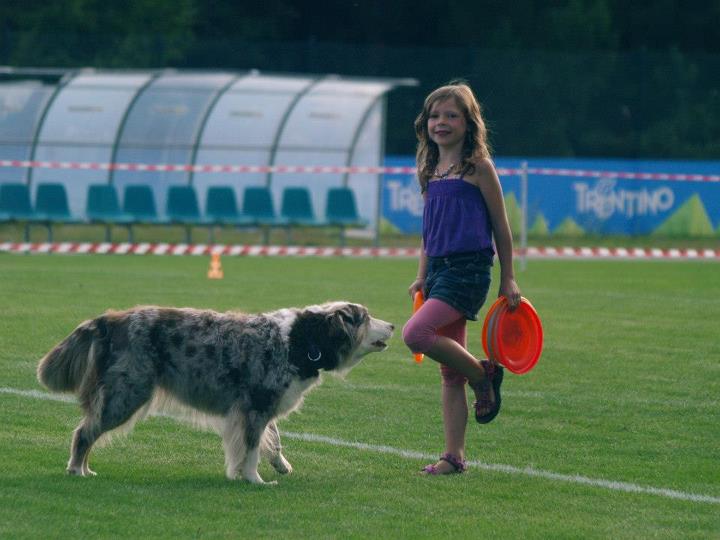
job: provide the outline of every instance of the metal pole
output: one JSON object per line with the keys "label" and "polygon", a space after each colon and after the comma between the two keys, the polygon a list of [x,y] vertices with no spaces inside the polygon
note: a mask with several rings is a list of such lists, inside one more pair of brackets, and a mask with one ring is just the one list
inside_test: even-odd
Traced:
{"label": "metal pole", "polygon": [[527,212],[528,203],[527,199],[528,195],[528,164],[526,160],[521,163],[520,185],[521,197],[521,224],[520,251],[521,255],[520,260],[520,267],[523,272],[527,268]]}

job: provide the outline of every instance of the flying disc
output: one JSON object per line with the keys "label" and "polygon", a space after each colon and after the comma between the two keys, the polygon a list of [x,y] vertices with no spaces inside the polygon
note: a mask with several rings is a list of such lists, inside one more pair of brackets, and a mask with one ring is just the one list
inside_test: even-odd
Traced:
{"label": "flying disc", "polygon": [[543,329],[538,315],[531,303],[523,297],[517,308],[513,312],[508,309],[507,299],[500,297],[489,310],[484,323],[482,336],[484,349],[489,358],[495,360],[516,374],[526,373],[534,367],[538,360],[542,350],[543,338]]}
{"label": "flying disc", "polygon": [[[422,290],[417,290],[414,296],[413,301],[413,314],[419,310],[422,306],[424,302],[424,298]],[[414,353],[414,358],[416,363],[421,363],[424,357],[424,353]]]}
{"label": "flying disc", "polygon": [[482,345],[485,352],[489,359],[496,359],[494,354],[496,348],[492,342],[493,341],[492,336],[494,336],[494,325],[498,311],[501,307],[507,305],[507,299],[503,296],[497,297],[497,299],[489,309],[483,324],[482,333]]}
{"label": "flying disc", "polygon": [[499,314],[506,308],[506,304],[500,304],[492,314],[488,323],[488,327],[486,337],[488,352],[488,358],[498,361],[498,337],[497,326],[499,319]]}

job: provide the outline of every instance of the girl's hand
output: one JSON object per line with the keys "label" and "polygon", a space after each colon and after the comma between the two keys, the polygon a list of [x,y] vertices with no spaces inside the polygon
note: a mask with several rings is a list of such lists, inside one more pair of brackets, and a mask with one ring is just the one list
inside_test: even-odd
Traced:
{"label": "girl's hand", "polygon": [[415,294],[418,290],[423,291],[425,283],[425,279],[421,278],[417,278],[411,285],[408,290],[409,296],[414,300]]}
{"label": "girl's hand", "polygon": [[510,311],[512,311],[517,308],[521,300],[521,294],[518,286],[513,278],[505,278],[501,280],[498,296],[504,296],[507,298]]}

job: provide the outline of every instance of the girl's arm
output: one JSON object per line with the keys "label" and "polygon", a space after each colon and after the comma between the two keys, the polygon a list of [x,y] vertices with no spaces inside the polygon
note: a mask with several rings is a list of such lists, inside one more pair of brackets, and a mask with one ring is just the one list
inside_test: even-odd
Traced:
{"label": "girl's arm", "polygon": [[514,309],[520,302],[521,294],[515,280],[513,265],[513,248],[512,237],[504,203],[502,190],[497,173],[490,159],[483,159],[476,167],[475,172],[467,179],[479,187],[481,191],[489,211],[499,261],[501,268],[500,286],[498,295],[504,295],[508,300],[510,309]]}

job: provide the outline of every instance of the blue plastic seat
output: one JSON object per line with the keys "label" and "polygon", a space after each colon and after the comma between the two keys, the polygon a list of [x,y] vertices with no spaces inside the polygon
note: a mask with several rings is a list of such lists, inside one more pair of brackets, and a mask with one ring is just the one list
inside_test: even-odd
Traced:
{"label": "blue plastic seat", "polygon": [[29,187],[25,184],[15,183],[0,184],[0,217],[3,221],[24,222],[32,221],[34,216],[33,208],[31,204]]}
{"label": "blue plastic seat", "polygon": [[71,223],[79,221],[71,213],[69,209],[67,194],[66,190],[63,184],[57,183],[45,183],[38,184],[36,193],[35,216],[36,220],[58,223]]}
{"label": "blue plastic seat", "polygon": [[343,187],[337,188],[329,188],[327,195],[326,218],[331,225],[361,227],[365,227],[369,222],[359,217],[356,204],[354,193],[350,188]]}
{"label": "blue plastic seat", "polygon": [[123,212],[120,207],[115,187],[110,184],[95,184],[89,186],[86,207],[86,214],[87,220],[91,223],[100,223],[105,225],[106,232],[105,237],[107,242],[111,241],[111,226],[116,225],[127,226],[129,236],[131,236],[131,226],[134,220],[132,216]]}
{"label": "blue plastic seat", "polygon": [[248,219],[251,224],[263,227],[263,240],[265,244],[269,244],[269,231],[271,227],[283,226],[287,226],[287,220],[276,215],[271,193],[269,187],[257,186],[251,186],[244,189],[243,208],[242,213]]}
{"label": "blue plastic seat", "polygon": [[135,223],[154,224],[164,223],[166,220],[160,218],[157,212],[153,190],[149,185],[139,184],[133,184],[131,185],[126,185],[124,190],[123,207],[124,212],[132,217]]}
{"label": "blue plastic seat", "polygon": [[281,215],[290,225],[309,226],[322,226],[327,224],[316,217],[312,205],[310,193],[307,188],[299,187],[288,187],[283,192],[281,210]]}
{"label": "blue plastic seat", "polygon": [[133,218],[131,215],[124,213],[120,207],[115,186],[108,184],[95,184],[89,186],[86,208],[86,216],[89,222],[112,224],[120,224],[125,225],[133,222]]}
{"label": "blue plastic seat", "polygon": [[247,225],[251,223],[251,219],[241,214],[238,209],[234,189],[229,186],[213,186],[208,188],[207,195],[205,216],[207,221],[216,225]]}
{"label": "blue plastic seat", "polygon": [[53,224],[62,224],[77,223],[78,219],[73,216],[69,209],[67,194],[66,190],[63,184],[57,183],[44,183],[37,186],[36,196],[35,213],[34,220],[42,223],[48,228],[48,242],[52,242],[53,238]]}
{"label": "blue plastic seat", "polygon": [[130,242],[134,242],[134,237],[133,224],[161,224],[168,223],[166,219],[160,217],[157,212],[153,190],[150,185],[140,184],[131,184],[125,186],[123,201],[123,211],[133,217],[133,223],[129,225],[129,238]]}
{"label": "blue plastic seat", "polygon": [[345,229],[348,227],[366,227],[368,224],[367,220],[362,219],[358,213],[354,193],[350,188],[345,187],[329,188],[327,195],[326,218],[328,224],[340,227],[340,241],[341,245],[345,245]]}
{"label": "blue plastic seat", "polygon": [[257,224],[271,226],[283,225],[287,224],[287,220],[281,218],[276,215],[270,189],[266,187],[254,186],[246,188],[244,192],[243,207],[242,213],[250,219],[252,223]]}
{"label": "blue plastic seat", "polygon": [[172,186],[168,189],[167,198],[166,214],[170,222],[191,225],[199,224],[203,225],[207,223],[203,218],[200,212],[197,196],[193,186],[186,185],[182,186]]}
{"label": "blue plastic seat", "polygon": [[24,237],[25,241],[29,241],[30,235],[30,223],[34,220],[34,215],[30,199],[30,193],[27,185],[19,183],[8,183],[4,184],[0,184],[0,222],[9,222],[24,223]]}
{"label": "blue plastic seat", "polygon": [[167,198],[166,214],[170,222],[184,225],[186,233],[185,238],[186,243],[192,243],[192,226],[205,226],[210,223],[201,215],[196,192],[193,186],[187,185],[182,186],[172,186],[168,189]]}

